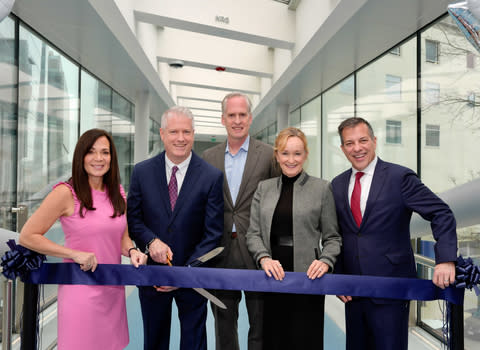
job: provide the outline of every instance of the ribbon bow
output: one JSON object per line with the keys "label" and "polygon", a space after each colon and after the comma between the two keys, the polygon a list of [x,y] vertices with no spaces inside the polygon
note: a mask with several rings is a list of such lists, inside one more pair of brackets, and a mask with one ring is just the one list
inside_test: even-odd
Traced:
{"label": "ribbon bow", "polygon": [[34,252],[20,245],[16,244],[15,240],[11,239],[6,243],[11,250],[5,253],[1,260],[1,265],[3,268],[2,274],[9,279],[15,279],[16,277],[20,277],[22,281],[26,278],[28,273],[39,268],[46,259],[45,255]]}
{"label": "ribbon bow", "polygon": [[456,273],[456,278],[454,284],[457,288],[465,288],[470,290],[474,289],[477,296],[479,296],[480,292],[479,287],[476,285],[480,284],[480,270],[479,266],[474,264],[473,260],[469,257],[465,259],[460,255],[457,260]]}

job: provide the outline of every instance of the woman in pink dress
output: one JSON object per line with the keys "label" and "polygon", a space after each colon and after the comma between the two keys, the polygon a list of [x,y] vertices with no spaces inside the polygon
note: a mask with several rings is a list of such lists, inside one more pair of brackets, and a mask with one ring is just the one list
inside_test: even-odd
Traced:
{"label": "woman in pink dress", "polygon": [[[43,254],[64,258],[65,262],[77,263],[81,270],[94,272],[98,264],[121,264],[121,255],[130,257],[132,264],[137,267],[146,262],[146,256],[134,247],[127,230],[125,211],[126,207],[125,196],[120,180],[116,150],[111,136],[105,130],[91,129],[81,136],[75,148],[72,167],[72,176],[68,181],[57,184],[22,229],[19,241],[21,245]],[[88,349],[115,350],[125,348],[129,343],[124,286],[117,286],[60,285],[58,289],[58,350]],[[65,237],[65,245],[61,246],[43,236],[58,219],[60,220]]]}

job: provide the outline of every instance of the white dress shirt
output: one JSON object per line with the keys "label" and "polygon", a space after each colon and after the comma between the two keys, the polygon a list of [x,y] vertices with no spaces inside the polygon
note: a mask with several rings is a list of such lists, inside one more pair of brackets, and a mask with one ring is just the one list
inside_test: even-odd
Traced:
{"label": "white dress shirt", "polygon": [[[372,181],[374,173],[378,158],[376,155],[374,159],[362,172],[365,174],[360,178],[361,189],[360,206],[361,212],[363,217],[365,210]],[[348,195],[349,203],[351,202],[351,198],[355,183],[356,173],[360,171],[352,167],[352,172],[349,184]]]}
{"label": "white dress shirt", "polygon": [[177,164],[173,163],[165,154],[165,158],[166,172],[167,186],[170,181],[170,178],[172,173],[172,169],[175,164],[178,168],[178,169],[176,173],[177,185],[177,193],[179,193],[189,165],[192,156],[191,152],[187,159],[182,162],[183,163]]}

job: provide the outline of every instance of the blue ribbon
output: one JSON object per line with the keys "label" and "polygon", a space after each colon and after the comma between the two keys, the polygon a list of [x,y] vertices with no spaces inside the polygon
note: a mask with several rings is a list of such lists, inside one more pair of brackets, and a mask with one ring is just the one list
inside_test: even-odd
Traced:
{"label": "blue ribbon", "polygon": [[477,285],[480,284],[480,267],[474,264],[472,259],[470,257],[465,259],[461,255],[457,260],[455,286],[458,288],[465,288],[471,290],[473,289],[478,297],[480,295],[480,291]]}
{"label": "blue ribbon", "polygon": [[1,259],[2,272],[7,279],[14,279],[19,276],[22,280],[28,275],[30,271],[38,269],[46,259],[45,255],[39,254],[24,247],[16,244],[15,240],[11,239],[6,242],[6,243],[11,250],[6,252]]}
{"label": "blue ribbon", "polygon": [[137,268],[131,265],[99,264],[95,272],[84,272],[75,263],[48,263],[42,265],[39,269],[31,271],[25,282],[37,284],[73,284],[96,285],[134,285],[141,286],[166,285],[187,288],[198,288],[290,293],[304,294],[341,295],[390,299],[419,300],[431,300],[442,299],[457,304],[463,304],[464,289],[450,287],[443,290],[437,287],[429,280],[405,278],[328,274],[320,279],[311,280],[307,278],[306,273],[286,272],[283,282],[268,278],[263,271],[192,267],[144,266]]}

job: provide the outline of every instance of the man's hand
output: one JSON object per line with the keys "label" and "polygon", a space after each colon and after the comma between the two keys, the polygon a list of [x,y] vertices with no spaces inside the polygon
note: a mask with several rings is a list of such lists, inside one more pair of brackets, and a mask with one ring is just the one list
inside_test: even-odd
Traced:
{"label": "man's hand", "polygon": [[448,286],[455,281],[455,266],[454,262],[446,262],[444,263],[440,263],[435,266],[434,271],[432,282],[439,288],[444,289]]}
{"label": "man's hand", "polygon": [[170,248],[170,247],[160,240],[161,239],[156,238],[149,246],[148,249],[150,257],[156,262],[166,264],[168,263],[168,258],[172,259],[173,257],[173,253]]}

